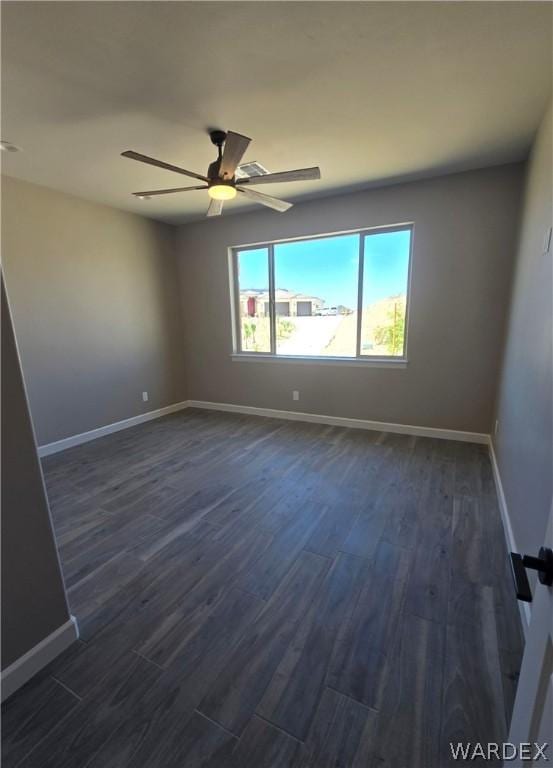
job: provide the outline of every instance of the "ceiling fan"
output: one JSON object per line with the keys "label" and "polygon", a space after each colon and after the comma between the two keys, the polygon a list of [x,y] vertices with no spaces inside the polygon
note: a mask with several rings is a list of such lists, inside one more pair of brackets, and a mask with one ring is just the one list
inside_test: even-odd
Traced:
{"label": "ceiling fan", "polygon": [[218,158],[208,166],[207,175],[198,174],[130,150],[123,152],[122,156],[202,181],[203,185],[136,192],[132,195],[142,199],[148,199],[154,196],[194,190],[207,189],[211,199],[206,216],[216,216],[222,214],[223,202],[235,198],[238,192],[249,199],[281,212],[288,210],[293,204],[251,189],[251,185],[260,184],[320,179],[320,168],[314,167],[240,178],[235,178],[236,170],[251,141],[249,137],[230,131],[213,130],[209,133],[212,143],[218,148]]}

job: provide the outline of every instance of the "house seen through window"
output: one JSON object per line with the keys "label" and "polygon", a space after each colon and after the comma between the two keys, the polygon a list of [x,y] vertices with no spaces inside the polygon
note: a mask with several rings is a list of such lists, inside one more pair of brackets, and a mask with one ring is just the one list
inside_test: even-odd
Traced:
{"label": "house seen through window", "polygon": [[233,257],[238,352],[283,356],[350,358],[404,358],[406,351],[406,328],[412,227],[404,226],[282,242],[234,250]]}

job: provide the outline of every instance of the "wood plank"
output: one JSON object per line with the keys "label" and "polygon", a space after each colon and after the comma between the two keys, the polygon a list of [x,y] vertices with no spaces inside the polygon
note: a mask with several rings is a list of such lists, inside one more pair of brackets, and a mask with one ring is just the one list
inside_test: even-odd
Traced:
{"label": "wood plank", "polygon": [[[94,638],[105,626],[127,621],[133,610],[140,613],[150,602],[160,598],[166,601],[169,595],[179,596],[183,594],[195,584],[216,561],[218,554],[216,549],[204,540],[215,533],[213,527],[200,522],[197,526],[172,540],[146,560],[145,567],[125,585],[115,591],[111,597],[98,606],[92,606],[92,610],[87,610],[79,623],[80,635],[87,642]],[[148,552],[150,545],[148,541],[129,547],[132,554],[144,554],[144,546]],[[168,589],[164,590],[164,582],[168,583]]]}
{"label": "wood plank", "polygon": [[475,446],[477,457],[477,461],[480,483],[480,495],[487,496],[495,495],[496,491],[489,449],[488,446],[482,445]]}
{"label": "wood plank", "polygon": [[[172,643],[178,644],[178,636],[170,637],[170,631],[182,618],[184,610],[192,627],[212,611],[217,598],[230,586],[233,568],[239,575],[240,569],[237,564],[242,560],[242,567],[246,567],[249,561],[244,552],[252,558],[262,553],[259,543],[267,538],[261,531],[252,530],[244,535],[239,531],[217,534],[217,550],[207,536],[200,540],[188,538],[180,543],[171,557],[157,558],[159,568],[155,571],[143,571],[123,589],[117,593],[101,607],[100,618],[96,623],[96,631],[85,650],[58,672],[59,679],[80,695],[85,695],[98,680],[109,676],[116,661],[136,647],[139,651],[143,645],[153,649],[168,636]],[[101,618],[110,617],[102,628],[98,628]],[[221,548],[227,551],[228,560],[221,556]],[[110,664],[105,664],[105,658],[109,658]],[[185,602],[188,592],[192,596]]]}
{"label": "wood plank", "polygon": [[167,515],[183,501],[183,493],[170,485],[161,485],[148,493],[144,493],[142,489],[138,491],[133,491],[129,494],[106,500],[103,503],[103,508],[111,512],[119,512],[126,507],[131,507],[136,516],[146,514],[157,517],[163,517]]}
{"label": "wood plank", "polygon": [[249,509],[252,505],[260,500],[270,484],[270,480],[268,476],[262,476],[252,479],[248,479],[236,488],[226,497],[208,511],[205,517],[206,521],[215,525],[222,526],[238,522],[242,514]]}
{"label": "wood plank", "polygon": [[358,515],[358,509],[346,496],[341,503],[331,503],[329,507],[323,508],[322,516],[315,526],[304,547],[307,550],[326,557],[334,557],[343,546],[349,534]]}
{"label": "wood plank", "polygon": [[454,493],[457,495],[480,495],[482,491],[482,487],[481,458],[478,453],[478,446],[464,442],[456,442],[454,445],[455,469],[455,480]]}
{"label": "wood plank", "polygon": [[389,459],[379,465],[379,470],[370,486],[369,493],[365,492],[361,508],[359,514],[355,520],[345,541],[341,548],[344,552],[361,557],[372,559],[374,556],[382,535],[387,519],[387,495],[393,482],[394,468]]}
{"label": "wood plank", "polygon": [[123,525],[106,526],[105,535],[88,547],[73,556],[62,548],[61,552],[62,560],[62,568],[67,586],[70,588],[76,585],[110,560],[115,556],[124,552],[130,542],[139,542],[143,537],[147,537],[160,528],[160,519],[148,516],[142,516]]}
{"label": "wood plank", "polygon": [[[271,538],[262,531],[252,529],[246,532],[228,531],[232,536],[232,546],[228,545],[224,555],[220,556],[207,573],[184,595],[173,605],[166,605],[163,609],[156,626],[147,633],[143,633],[135,648],[140,654],[160,665],[165,666],[180,653],[181,648],[211,614],[220,601],[225,601],[229,587],[240,583],[240,577],[252,564],[265,557]],[[230,540],[231,536],[226,536],[226,541]]]}
{"label": "wood plank", "polygon": [[230,655],[262,606],[262,602],[253,596],[231,589],[225,600],[221,602],[210,618],[191,636],[166,671],[162,673],[140,701],[132,716],[120,726],[98,757],[98,766],[102,757],[108,760],[107,765],[132,765],[164,768],[181,759],[182,744],[190,717],[210,686],[224,668]]}
{"label": "wood plank", "polygon": [[197,709],[239,736],[252,715],[283,656],[294,634],[300,619],[307,613],[323,579],[328,566],[327,560],[311,553],[301,552],[280,587],[247,632],[209,693]]}
{"label": "wood plank", "polygon": [[181,504],[169,509],[164,509],[160,512],[167,519],[178,521],[194,519],[201,517],[223,500],[232,492],[233,488],[226,483],[212,482],[205,488],[200,489],[182,500]]}
{"label": "wood plank", "polygon": [[76,585],[68,590],[68,595],[73,611],[78,613],[80,621],[104,603],[120,589],[127,585],[140,571],[144,566],[141,560],[133,555],[124,552],[117,555],[83,579]]}
{"label": "wood plank", "polygon": [[304,745],[299,741],[258,717],[254,715],[248,724],[228,764],[234,768],[293,768],[299,766],[305,749]]}
{"label": "wood plank", "polygon": [[406,600],[407,609],[412,613],[426,619],[438,622],[445,622],[447,616],[450,576],[450,558],[453,517],[453,499],[449,491],[451,480],[451,463],[438,458],[433,464],[427,489],[421,498],[419,516],[413,562],[410,572]]}
{"label": "wood plank", "polygon": [[304,755],[301,764],[301,768],[335,768],[340,765],[349,768],[366,768],[370,764],[377,720],[377,713],[327,687],[323,692],[314,722],[309,734]]}
{"label": "wood plank", "polygon": [[397,640],[392,662],[389,667],[382,704],[379,710],[372,748],[374,768],[397,768],[402,765],[411,768],[440,768],[440,718],[445,648],[445,626],[406,613],[403,618]]}
{"label": "wood plank", "polygon": [[453,578],[452,582],[459,580],[475,583],[486,584],[493,584],[492,575],[487,568],[489,553],[488,542],[485,532],[485,525],[484,516],[478,499],[468,496],[456,497],[453,501],[452,543],[450,557],[450,565]]}
{"label": "wood plank", "polygon": [[[498,640],[500,648],[508,654],[512,654],[511,661],[507,674],[512,674],[512,664],[517,664],[519,670],[524,646],[524,636],[520,616],[518,603],[513,585],[509,555],[505,542],[505,536],[501,520],[496,494],[492,495],[483,494],[479,500],[484,521],[485,533],[487,545],[487,556],[485,565],[490,581],[494,586],[495,615],[498,628]],[[518,663],[513,660],[518,657]]]}
{"label": "wood plank", "polygon": [[493,584],[493,573],[489,567],[489,556],[488,540],[485,534],[485,519],[481,512],[479,500],[470,497],[455,497],[454,502],[452,541],[450,564],[451,571],[449,599],[447,617],[448,622],[460,625],[472,626],[481,621],[484,612],[490,609],[485,602],[490,595],[494,597],[494,589],[486,590],[482,588]]}
{"label": "wood plank", "polygon": [[50,676],[39,675],[14,694],[2,705],[2,765],[6,768],[15,768],[72,710],[79,703],[79,699]]}
{"label": "wood plank", "polygon": [[505,722],[510,725],[522,661],[522,655],[518,650],[512,651],[508,651],[501,648],[501,642],[498,628],[499,658],[503,692],[503,696],[505,711]]}
{"label": "wood plank", "polygon": [[434,467],[434,447],[432,441],[424,438],[418,438],[413,449],[402,469],[394,472],[393,481],[387,490],[385,498],[382,503],[387,508],[382,533],[382,538],[394,545],[409,549],[415,549],[418,529],[424,524],[425,511],[424,503],[428,490],[429,481]]}
{"label": "wood plank", "polygon": [[98,685],[87,700],[80,703],[52,730],[20,764],[25,768],[79,768],[89,763],[122,721],[138,699],[146,692],[159,675],[159,671],[152,665],[136,656],[129,654],[118,664],[117,673],[111,680],[109,686]]}
{"label": "wood plank", "polygon": [[379,708],[395,638],[397,633],[403,606],[407,575],[410,563],[409,553],[386,542],[381,542],[352,616],[338,639],[327,677],[327,684],[336,690],[370,707]]}
{"label": "wood plank", "polygon": [[94,633],[91,639],[76,657],[69,660],[56,674],[60,681],[81,696],[87,696],[97,683],[117,674],[118,663],[142,640],[157,631],[164,615],[171,615],[182,598],[181,583],[191,586],[200,581],[203,575],[203,568],[182,567],[178,564],[152,578],[151,574],[143,572],[126,587],[117,593],[100,608],[100,615],[106,623]]}
{"label": "wood plank", "polygon": [[85,550],[92,537],[100,531],[103,524],[114,524],[114,518],[110,513],[97,506],[91,504],[88,497],[85,502],[79,503],[73,506],[68,504],[65,508],[64,518],[52,504],[52,511],[57,543],[60,550],[70,553],[72,548],[80,544],[80,551]]}
{"label": "wood plank", "polygon": [[256,712],[300,740],[305,741],[321,695],[330,660],[340,628],[348,621],[355,607],[362,586],[367,576],[368,564],[364,559],[341,553],[322,584],[320,598],[315,601],[309,614],[301,624],[298,631],[277,670]]}
{"label": "wood plank", "polygon": [[[313,513],[316,523],[321,517],[325,509],[324,505],[313,499],[318,478],[310,472],[302,470],[299,474],[292,479],[283,482],[271,491],[266,491],[262,498],[253,506],[244,517],[242,524],[246,526],[250,524],[257,525],[273,533],[283,533],[298,522],[298,518],[302,518],[307,521]],[[298,510],[303,510],[300,516]]]}
{"label": "wood plank", "polygon": [[308,503],[303,505],[301,515],[297,515],[295,519],[280,533],[276,535],[263,554],[237,581],[237,586],[264,599],[269,598],[281,582],[297,555],[309,538],[315,526],[322,516],[323,511],[317,503]]}
{"label": "wood plank", "polygon": [[137,729],[129,722],[124,724],[95,756],[88,768],[143,768],[147,765],[150,768],[205,768],[223,765],[230,756],[237,739],[198,713],[194,713],[180,725],[178,741],[173,741],[169,747],[165,744],[160,757],[149,755],[147,764],[141,747],[144,734],[149,734],[147,719],[142,720],[142,727]]}
{"label": "wood plank", "polygon": [[483,586],[482,613],[481,620],[468,626],[462,623],[448,624],[447,631],[441,739],[442,760],[445,766],[457,764],[452,757],[449,743],[468,742],[480,742],[484,744],[491,742],[503,742],[506,738],[507,732],[495,618],[494,614],[492,588]]}

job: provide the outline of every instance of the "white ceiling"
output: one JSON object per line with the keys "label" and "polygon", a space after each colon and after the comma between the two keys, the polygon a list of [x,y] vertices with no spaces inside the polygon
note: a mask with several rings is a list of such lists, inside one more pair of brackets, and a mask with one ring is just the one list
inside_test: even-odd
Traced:
{"label": "white ceiling", "polygon": [[[2,153],[3,173],[165,221],[178,222],[204,216],[208,201],[205,190],[143,201],[130,197],[133,190],[186,185],[184,177],[120,158],[120,152],[129,148],[202,173],[216,154],[206,133],[208,126],[234,130],[254,138],[244,160],[258,160],[272,172],[319,164],[322,181],[264,186],[260,190],[292,201],[393,180],[506,162],[524,158],[551,92],[552,4],[545,2],[41,2],[2,2],[2,138],[23,147],[21,154]],[[226,211],[245,210],[241,201],[232,201]]]}

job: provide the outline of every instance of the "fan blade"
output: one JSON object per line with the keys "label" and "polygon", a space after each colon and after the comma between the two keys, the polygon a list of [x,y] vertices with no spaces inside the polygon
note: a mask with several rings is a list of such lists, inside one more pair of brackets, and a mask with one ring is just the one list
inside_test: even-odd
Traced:
{"label": "fan blade", "polygon": [[299,181],[321,179],[320,169],[317,167],[308,168],[281,172],[238,179],[236,183],[241,185],[244,184],[260,184]]}
{"label": "fan blade", "polygon": [[293,204],[259,192],[248,188],[237,187],[237,190],[252,200],[260,203],[264,205],[280,212],[284,212],[293,206]]}
{"label": "fan blade", "polygon": [[217,216],[221,215],[223,208],[223,201],[221,200],[211,199],[211,201],[206,214],[208,217]]}
{"label": "fan blade", "polygon": [[152,190],[132,193],[134,196],[141,197],[150,197],[154,196],[181,192],[195,190],[199,190],[208,189],[207,185],[202,186],[197,186],[176,188],[156,190]]}
{"label": "fan blade", "polygon": [[124,157],[177,173],[204,181],[208,181],[207,177],[181,168],[130,150],[128,150],[122,153],[123,158]]}
{"label": "fan blade", "polygon": [[251,139],[240,134],[229,131],[226,137],[219,173],[220,178],[225,178],[230,179],[234,176],[236,168],[240,162],[245,152],[251,141]]}

